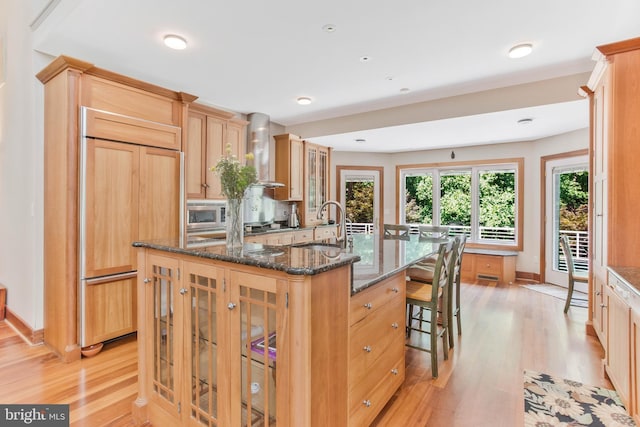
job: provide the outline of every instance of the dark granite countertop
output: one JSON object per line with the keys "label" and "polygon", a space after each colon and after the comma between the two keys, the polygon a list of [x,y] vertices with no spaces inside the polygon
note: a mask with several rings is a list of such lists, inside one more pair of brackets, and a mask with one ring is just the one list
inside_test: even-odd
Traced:
{"label": "dark granite countertop", "polygon": [[389,240],[380,235],[354,234],[353,239],[353,247],[344,249],[328,246],[319,246],[333,242],[318,242],[288,246],[269,246],[258,244],[245,244],[242,250],[237,253],[229,253],[225,245],[219,245],[194,248],[185,248],[180,246],[178,241],[154,241],[134,242],[134,247],[145,247],[180,254],[253,266],[281,271],[296,275],[314,275],[346,265],[353,265],[352,294],[373,285],[405,269],[419,260],[436,252],[440,241],[428,242],[418,241],[418,235],[412,235],[409,240]]}

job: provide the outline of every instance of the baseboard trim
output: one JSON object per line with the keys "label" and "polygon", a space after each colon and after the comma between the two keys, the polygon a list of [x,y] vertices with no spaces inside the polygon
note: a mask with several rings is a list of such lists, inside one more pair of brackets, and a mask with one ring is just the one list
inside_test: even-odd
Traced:
{"label": "baseboard trim", "polygon": [[529,281],[537,283],[540,283],[540,274],[536,273],[526,272],[516,271],[516,280],[523,281]]}
{"label": "baseboard trim", "polygon": [[44,344],[44,329],[40,329],[36,330],[32,329],[28,324],[11,310],[10,307],[6,306],[6,316],[5,320],[9,323],[32,345]]}

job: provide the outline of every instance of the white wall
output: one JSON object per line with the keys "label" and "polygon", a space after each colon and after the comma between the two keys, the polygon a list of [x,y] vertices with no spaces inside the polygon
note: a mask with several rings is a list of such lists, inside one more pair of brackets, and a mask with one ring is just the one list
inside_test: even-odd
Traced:
{"label": "white wall", "polygon": [[0,3],[0,38],[4,40],[6,81],[0,91],[0,281],[7,288],[7,302],[10,310],[35,329],[43,328],[43,123],[43,87],[34,75],[51,60],[36,53],[31,49],[31,40],[29,3],[21,0],[6,0]]}
{"label": "white wall", "polygon": [[[423,151],[392,154],[357,153],[349,152],[334,152],[332,159],[333,166],[384,166],[384,222],[396,222],[396,187],[395,166],[405,164],[438,163],[524,157],[524,214],[523,251],[518,255],[516,269],[521,272],[540,273],[539,269],[540,238],[541,234],[540,225],[540,157],[588,148],[589,138],[588,128],[565,134],[535,141],[478,146],[462,148]],[[336,197],[335,184],[331,189],[332,199]],[[451,151],[455,151],[455,160],[451,160]],[[335,170],[333,170],[331,180],[335,183]]]}

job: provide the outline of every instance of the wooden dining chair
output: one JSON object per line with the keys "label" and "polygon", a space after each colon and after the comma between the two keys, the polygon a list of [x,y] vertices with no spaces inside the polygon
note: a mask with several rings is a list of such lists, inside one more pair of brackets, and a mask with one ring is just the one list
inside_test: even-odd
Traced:
{"label": "wooden dining chair", "polygon": [[[430,283],[433,276],[433,271],[437,256],[435,256],[428,257],[422,260],[413,267],[407,270],[407,275],[412,279],[424,282]],[[445,226],[425,225],[418,225],[419,239],[421,241],[438,241],[447,238],[449,235],[449,227]]]}
{"label": "wooden dining chair", "polygon": [[[432,375],[435,379],[438,375],[437,348],[438,338],[442,337],[442,343],[444,359],[448,360],[449,344],[448,336],[449,332],[449,319],[448,314],[450,277],[454,272],[455,259],[457,240],[450,240],[440,244],[437,254],[432,283],[430,284],[414,280],[408,280],[406,286],[406,302],[408,306],[407,315],[407,346],[413,348],[430,353],[431,360]],[[416,331],[423,334],[429,334],[430,348],[411,343],[411,331]],[[440,325],[438,321],[439,299],[442,299]],[[423,314],[424,309],[429,311],[428,321]],[[414,313],[414,307],[419,307],[418,313]],[[423,328],[423,323],[428,323],[427,328]]]}
{"label": "wooden dining chair", "polygon": [[410,240],[410,226],[406,224],[383,224],[384,234],[384,238],[387,239]]}
{"label": "wooden dining chair", "polygon": [[572,252],[569,243],[568,236],[564,235],[560,237],[560,244],[565,257],[568,276],[568,290],[564,308],[564,313],[567,313],[572,301],[588,301],[584,298],[573,298],[573,294],[575,283],[588,283],[588,272],[576,271]]}
{"label": "wooden dining chair", "polygon": [[464,233],[461,235],[456,236],[457,243],[457,251],[455,261],[455,265],[450,292],[449,307],[449,324],[450,328],[449,339],[449,347],[454,348],[453,332],[453,317],[456,317],[458,335],[461,335],[461,323],[460,300],[461,265],[467,237]]}
{"label": "wooden dining chair", "polygon": [[448,226],[426,225],[418,225],[419,237],[421,239],[439,239],[448,238],[450,229]]}

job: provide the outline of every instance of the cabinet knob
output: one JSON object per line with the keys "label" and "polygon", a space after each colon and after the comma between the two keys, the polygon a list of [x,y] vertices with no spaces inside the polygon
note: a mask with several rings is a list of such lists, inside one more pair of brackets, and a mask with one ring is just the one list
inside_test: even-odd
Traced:
{"label": "cabinet knob", "polygon": [[399,289],[397,287],[393,287],[391,290],[393,291],[391,292],[398,293],[399,291]]}
{"label": "cabinet knob", "polygon": [[151,281],[151,279],[149,278],[144,278],[143,281],[143,283],[150,283]]}
{"label": "cabinet knob", "polygon": [[391,368],[391,373],[394,375],[398,375],[398,369],[394,368],[392,370]]}
{"label": "cabinet knob", "polygon": [[365,400],[362,402],[365,407],[370,407],[371,405],[371,401],[369,400]]}
{"label": "cabinet knob", "polygon": [[393,322],[391,325],[392,328],[394,329],[398,329],[398,325],[399,326],[397,322]]}
{"label": "cabinet knob", "polygon": [[179,292],[181,295],[185,295],[188,291],[186,288],[181,288]]}
{"label": "cabinet knob", "polygon": [[371,346],[367,346],[369,345],[365,346],[364,345],[363,350],[366,352],[370,353],[372,351]]}
{"label": "cabinet knob", "polygon": [[232,302],[229,302],[227,306],[227,307],[229,310],[233,310],[236,306],[236,304]]}
{"label": "cabinet knob", "polygon": [[604,309],[608,308],[607,307],[605,304],[600,304],[600,307]]}
{"label": "cabinet knob", "polygon": [[370,303],[367,303],[363,304],[363,307],[367,309],[371,309],[372,308],[372,304]]}
{"label": "cabinet knob", "polygon": [[602,292],[598,291],[595,293],[597,297],[598,296],[602,294],[600,293]]}
{"label": "cabinet knob", "polygon": [[201,187],[205,189],[209,188],[209,185],[205,183],[204,183],[200,185],[203,186]]}

